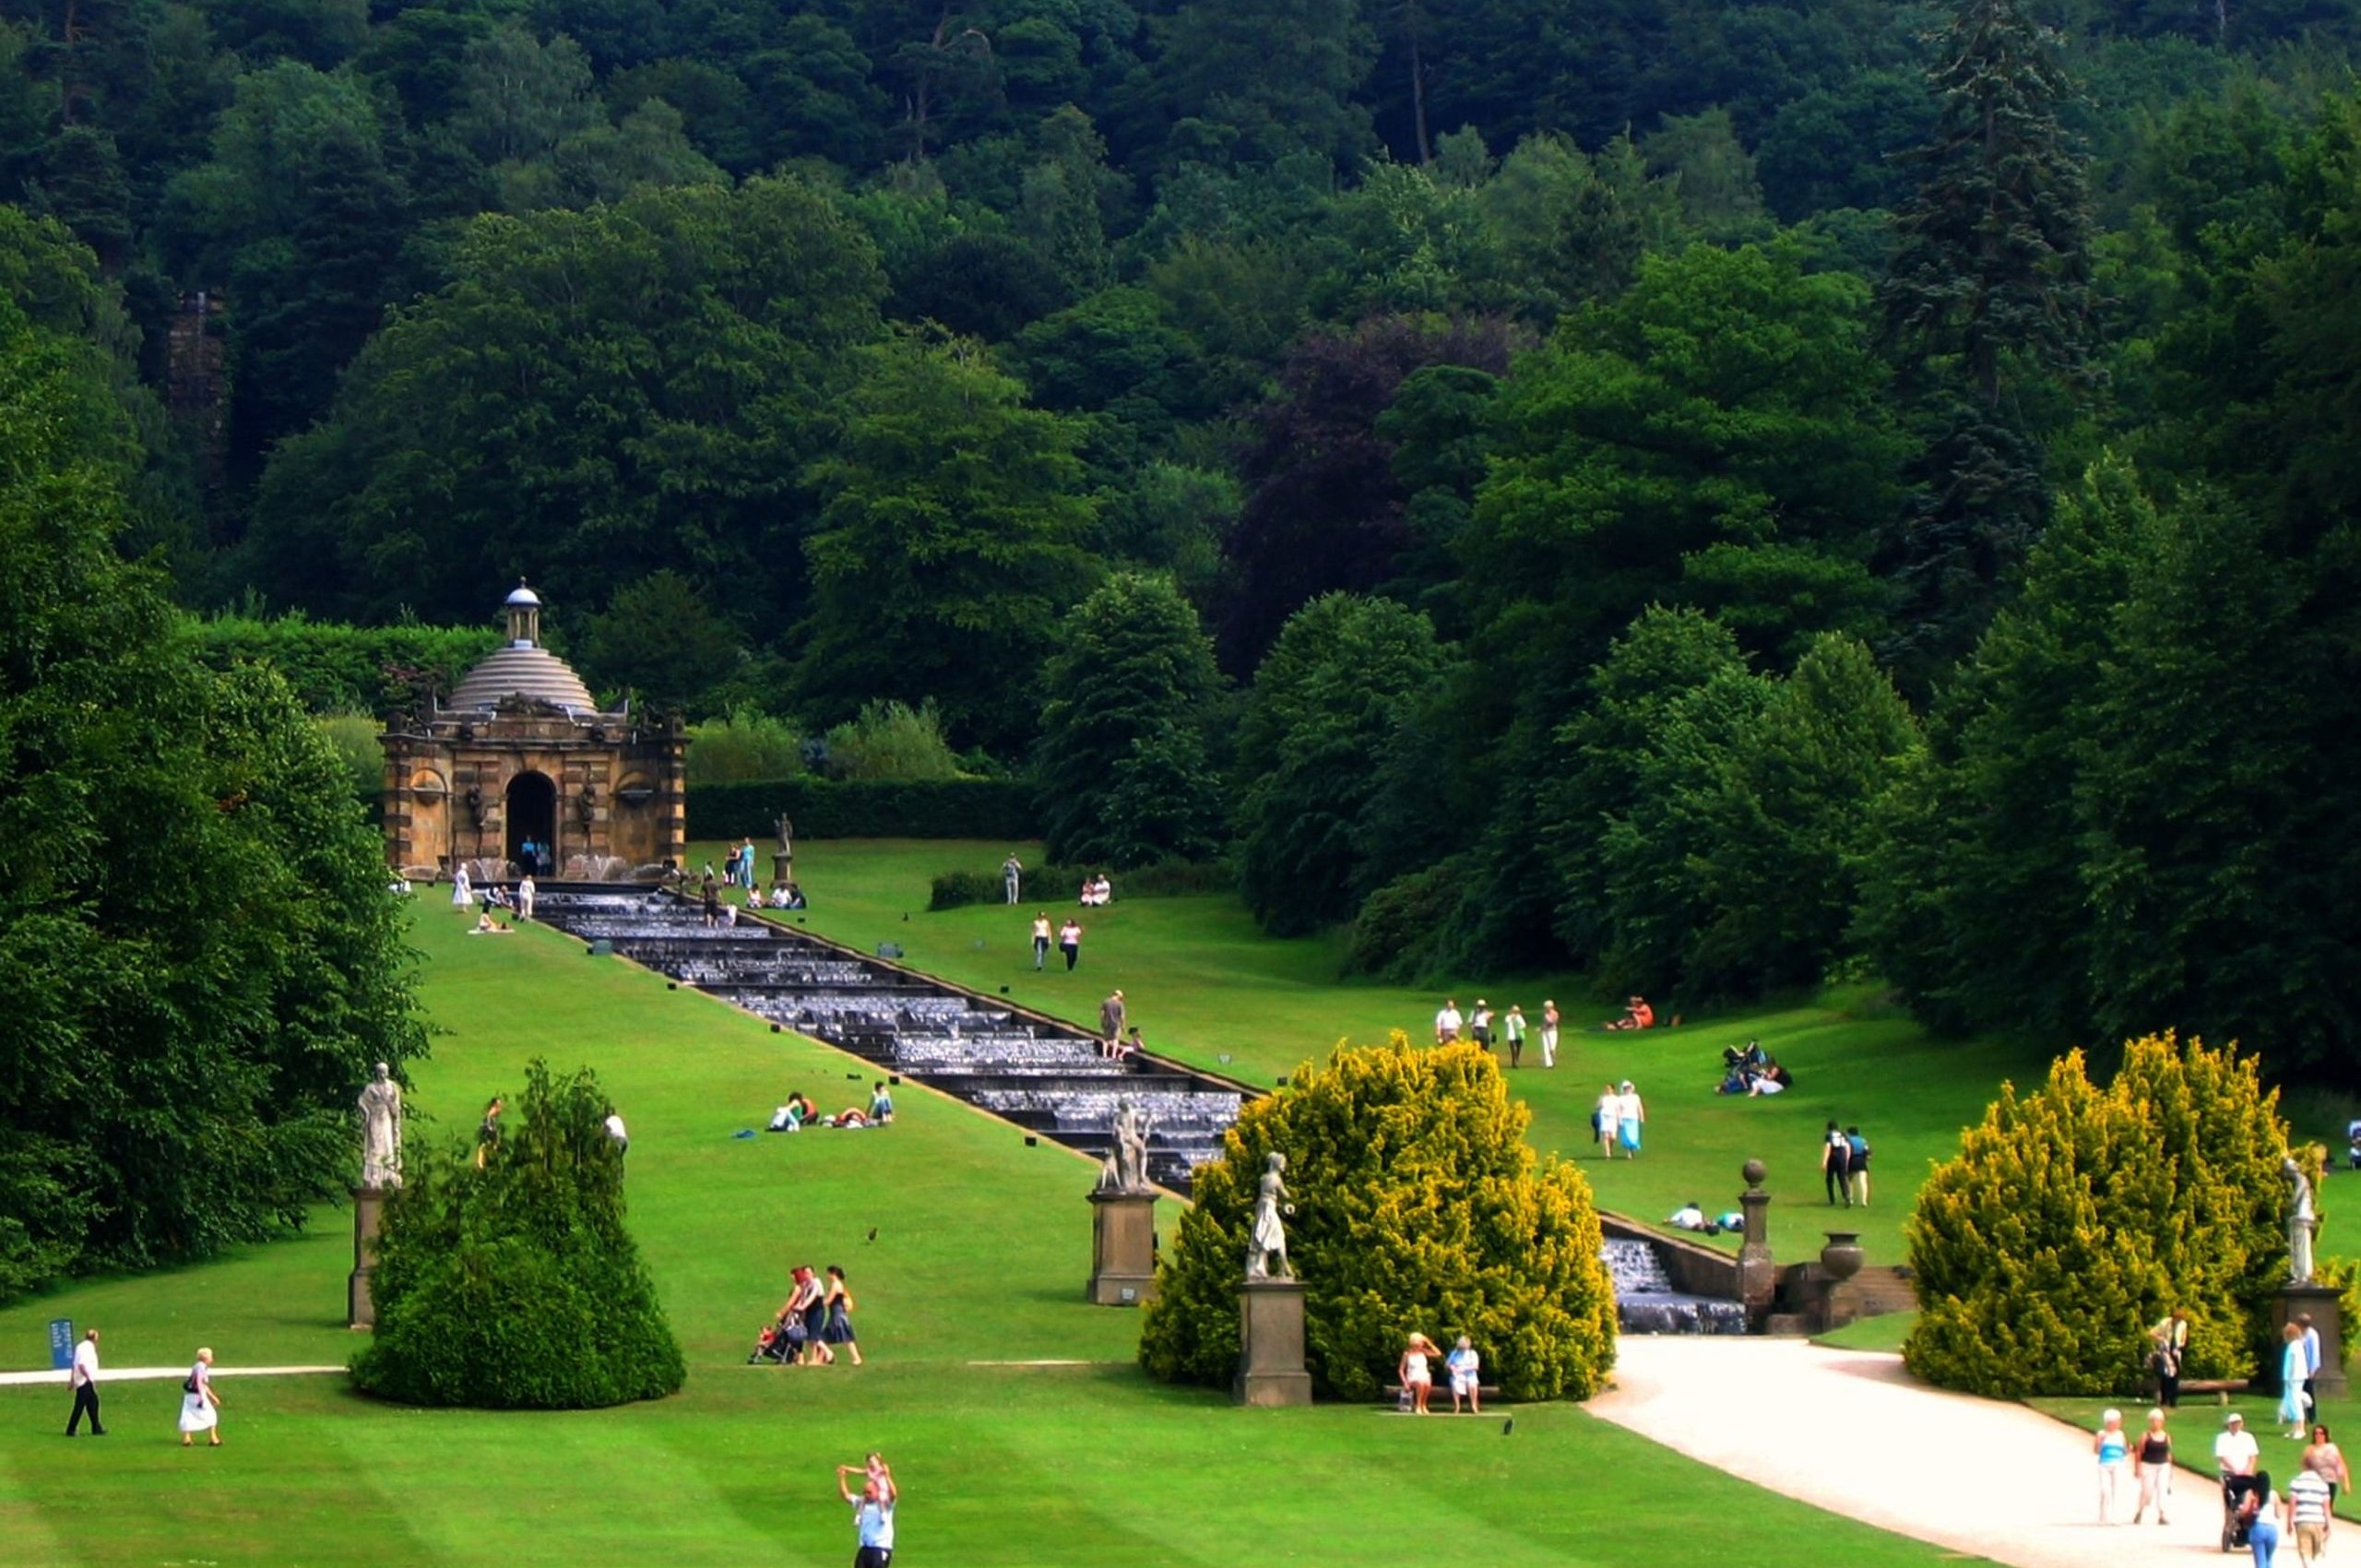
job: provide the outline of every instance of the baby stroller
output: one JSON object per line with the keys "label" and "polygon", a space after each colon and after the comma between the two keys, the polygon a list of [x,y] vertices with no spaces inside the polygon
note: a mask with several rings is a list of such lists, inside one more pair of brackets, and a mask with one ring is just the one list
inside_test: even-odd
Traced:
{"label": "baby stroller", "polygon": [[757,1364],[766,1361],[781,1364],[792,1362],[801,1351],[807,1336],[801,1319],[777,1321],[765,1325],[759,1333],[755,1347],[748,1358],[748,1364]]}
{"label": "baby stroller", "polygon": [[2268,1476],[2231,1476],[2222,1478],[2224,1514],[2220,1549],[2225,1552],[2248,1550],[2250,1517],[2241,1513],[2240,1504],[2248,1495],[2268,1488]]}

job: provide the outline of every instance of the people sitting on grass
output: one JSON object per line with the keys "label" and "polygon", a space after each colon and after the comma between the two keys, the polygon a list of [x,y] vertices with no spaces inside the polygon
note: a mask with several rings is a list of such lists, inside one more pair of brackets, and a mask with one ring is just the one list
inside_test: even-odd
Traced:
{"label": "people sitting on grass", "polygon": [[749,889],[745,900],[745,907],[751,910],[760,910],[765,907],[765,896],[762,887],[758,885]]}
{"label": "people sitting on grass", "polygon": [[775,885],[772,908],[789,910],[802,910],[808,909],[808,901],[799,884],[790,880],[785,884],[783,895]]}
{"label": "people sitting on grass", "polygon": [[789,1133],[799,1131],[816,1117],[816,1110],[812,1101],[800,1091],[791,1092],[787,1101],[777,1108],[766,1130],[775,1133]]}
{"label": "people sitting on grass", "polygon": [[1718,1234],[1722,1229],[1717,1220],[1708,1218],[1703,1212],[1698,1200],[1692,1198],[1667,1218],[1667,1223],[1676,1229],[1709,1235]]}
{"label": "people sitting on grass", "polygon": [[1079,902],[1085,907],[1100,907],[1110,903],[1112,895],[1111,883],[1103,873],[1085,880],[1080,890]]}
{"label": "people sitting on grass", "polygon": [[889,1125],[895,1121],[895,1107],[885,1084],[881,1081],[872,1084],[872,1093],[868,1113],[872,1123],[880,1126]]}
{"label": "people sitting on grass", "polygon": [[1764,1066],[1748,1074],[1746,1093],[1752,1098],[1778,1094],[1793,1086],[1793,1076],[1787,1070],[1774,1060],[1767,1060]]}
{"label": "people sitting on grass", "polygon": [[1608,1021],[1603,1027],[1608,1029],[1646,1029],[1654,1027],[1655,1020],[1655,1011],[1643,996],[1633,995],[1629,1000],[1625,1013],[1620,1018]]}

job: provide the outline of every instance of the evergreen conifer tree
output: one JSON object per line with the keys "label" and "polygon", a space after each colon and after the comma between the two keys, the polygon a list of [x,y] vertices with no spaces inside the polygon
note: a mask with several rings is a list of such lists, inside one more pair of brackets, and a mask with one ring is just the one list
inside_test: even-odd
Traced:
{"label": "evergreen conifer tree", "polygon": [[587,1069],[558,1078],[538,1059],[528,1066],[526,1089],[469,1157],[449,1147],[411,1162],[405,1185],[387,1201],[374,1280],[376,1334],[351,1362],[355,1385],[379,1396],[409,1404],[500,1408],[590,1408],[671,1395],[686,1377],[682,1357],[624,1223],[624,1151],[606,1127],[614,1108]]}
{"label": "evergreen conifer tree", "polygon": [[1916,492],[1887,564],[1905,585],[1904,660],[1921,672],[1963,652],[1991,612],[1997,584],[2038,536],[2047,516],[2043,436],[2058,420],[2056,394],[2085,379],[2092,332],[2088,209],[2082,158],[2060,119],[2074,89],[2056,58],[2057,39],[2016,0],[1962,0],[1939,39],[1928,81],[1939,105],[1933,135],[1905,160],[1918,172],[1917,189],[1896,217],[1897,245],[1880,291],[1887,333],[1923,419],[1926,448],[1915,466]]}
{"label": "evergreen conifer tree", "polygon": [[1119,573],[1077,606],[1062,623],[1057,653],[1048,663],[1038,756],[1050,856],[1056,863],[1135,866],[1170,857],[1199,858],[1216,849],[1221,811],[1217,784],[1204,742],[1207,709],[1220,684],[1210,645],[1194,610],[1165,576]]}

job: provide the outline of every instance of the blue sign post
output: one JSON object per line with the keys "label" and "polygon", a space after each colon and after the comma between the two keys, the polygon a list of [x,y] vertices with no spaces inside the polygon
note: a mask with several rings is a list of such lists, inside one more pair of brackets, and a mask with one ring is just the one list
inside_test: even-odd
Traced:
{"label": "blue sign post", "polygon": [[75,1347],[74,1327],[71,1319],[55,1319],[49,1322],[49,1337],[53,1370],[66,1370],[72,1365]]}

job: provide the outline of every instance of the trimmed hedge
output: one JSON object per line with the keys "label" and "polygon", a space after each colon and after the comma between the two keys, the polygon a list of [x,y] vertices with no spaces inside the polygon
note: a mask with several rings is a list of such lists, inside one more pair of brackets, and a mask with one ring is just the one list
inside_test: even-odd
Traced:
{"label": "trimmed hedge", "polygon": [[961,779],[939,781],[888,781],[801,778],[758,782],[691,786],[687,801],[687,830],[691,839],[771,838],[776,819],[783,814],[792,819],[796,837],[815,839],[886,837],[1002,839],[1013,845],[1038,837],[1038,826],[1030,782],[1006,779]]}
{"label": "trimmed hedge", "polygon": [[268,620],[232,615],[189,622],[192,650],[200,664],[224,671],[243,661],[268,665],[285,677],[307,710],[316,714],[354,713],[375,715],[410,700],[412,676],[431,681],[436,690],[447,694],[472,667],[499,646],[501,634],[492,627],[356,626],[291,614]]}
{"label": "trimmed hedge", "polygon": [[[1117,900],[1234,892],[1238,884],[1236,868],[1224,861],[1190,862],[1174,860],[1124,873],[1109,872]],[[929,910],[939,911],[970,905],[1001,903],[1005,896],[1003,873],[996,868],[987,871],[962,870],[940,873],[931,879]],[[1074,902],[1085,879],[1103,868],[1044,865],[1026,868],[1022,883],[1023,901],[1039,906]]]}

